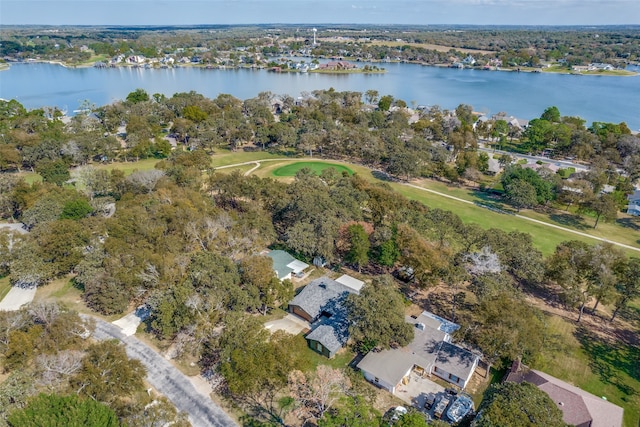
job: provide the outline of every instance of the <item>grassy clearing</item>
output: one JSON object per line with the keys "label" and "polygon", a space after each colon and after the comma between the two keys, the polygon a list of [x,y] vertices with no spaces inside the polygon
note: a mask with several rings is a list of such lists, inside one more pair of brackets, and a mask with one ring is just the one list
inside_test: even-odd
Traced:
{"label": "grassy clearing", "polygon": [[407,46],[420,47],[430,50],[435,50],[441,52],[448,52],[453,49],[457,51],[465,53],[488,54],[494,54],[494,51],[461,48],[449,46],[445,46],[425,43],[412,43],[401,41],[385,41],[382,40],[378,41],[372,41],[371,44],[375,45],[397,47],[404,46],[409,45]]}
{"label": "grassy clearing", "polygon": [[312,370],[315,370],[318,365],[327,365],[333,368],[343,368],[347,367],[356,355],[347,348],[342,349],[333,359],[329,359],[322,355],[314,351],[309,348],[305,339],[301,333],[295,337],[300,341],[297,345],[306,347],[306,353],[305,355],[311,366]]}
{"label": "grassy clearing", "polygon": [[272,171],[272,174],[277,177],[286,177],[295,176],[302,168],[310,168],[315,174],[320,175],[324,169],[333,168],[340,174],[346,172],[352,176],[353,171],[349,168],[341,164],[321,162],[303,161],[305,162],[297,162],[282,166]]}
{"label": "grassy clearing", "polygon": [[[449,210],[455,213],[466,223],[474,222],[486,229],[497,228],[509,232],[514,230],[531,233],[534,245],[546,255],[551,254],[559,243],[568,240],[578,240],[593,244],[598,240],[532,222],[507,214],[497,213],[476,205],[462,202],[401,184],[390,182],[390,186],[409,199],[419,201],[430,207]],[[591,219],[581,220],[571,214],[569,218],[560,212],[545,214],[529,210],[522,210],[520,215],[557,225],[595,236],[630,245],[637,246],[640,235],[631,227],[622,227],[617,224],[599,223],[597,230],[592,228]],[[486,204],[510,211],[510,207],[484,193],[463,187],[451,187],[441,181],[421,180],[415,184],[425,188],[473,202]],[[263,164],[254,174],[263,177],[274,177],[276,170],[287,167],[287,159],[280,162],[271,162]],[[364,178],[373,182],[380,182],[368,168],[359,165],[335,163],[336,164],[343,165]],[[639,256],[637,251],[623,249],[628,255]],[[316,164],[334,163],[315,160]],[[279,179],[288,179],[286,176]]]}
{"label": "grassy clearing", "polygon": [[532,366],[575,385],[597,396],[604,396],[611,402],[624,408],[624,427],[636,427],[640,421],[640,366],[637,362],[640,358],[640,348],[619,342],[609,342],[558,316],[548,315],[546,321],[550,337],[544,349],[541,360]]}
{"label": "grassy clearing", "polygon": [[18,172],[20,173],[16,173],[16,176],[23,179],[26,183],[31,185],[32,184],[38,182],[42,182],[42,177],[38,174],[35,172]]}
{"label": "grassy clearing", "polygon": [[66,277],[57,279],[46,285],[38,288],[34,301],[41,301],[54,299],[69,308],[78,312],[95,314],[85,304],[82,298],[82,291],[76,287],[74,285],[70,277]]}
{"label": "grassy clearing", "polygon": [[5,297],[11,288],[11,286],[8,275],[7,277],[0,278],[0,301]]}
{"label": "grassy clearing", "polygon": [[159,159],[152,158],[148,159],[145,159],[133,162],[114,162],[112,163],[98,164],[94,166],[99,169],[103,169],[109,171],[116,169],[123,171],[125,175],[129,175],[135,171],[141,171],[154,169],[156,164],[160,161]]}
{"label": "grassy clearing", "polygon": [[229,174],[235,172],[239,172],[243,174],[247,172],[255,167],[255,164],[247,164],[249,165],[245,165],[227,168],[221,169],[216,169],[215,172],[218,173]]}

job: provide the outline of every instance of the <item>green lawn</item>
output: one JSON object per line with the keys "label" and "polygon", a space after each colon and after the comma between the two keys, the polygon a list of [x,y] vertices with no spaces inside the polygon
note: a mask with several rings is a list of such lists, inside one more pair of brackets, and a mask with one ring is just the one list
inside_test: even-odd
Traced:
{"label": "green lawn", "polygon": [[139,171],[148,170],[154,169],[155,165],[160,161],[160,159],[152,158],[137,161],[127,162],[117,162],[101,164],[96,164],[95,167],[99,169],[104,169],[110,171],[116,169],[121,170],[126,174],[124,175],[129,175],[135,171]]}
{"label": "green lawn", "polygon": [[598,396],[603,396],[613,403],[624,408],[624,427],[635,427],[639,425],[640,419],[640,354],[640,348],[625,344],[618,340],[607,341],[588,332],[575,323],[554,315],[546,315],[546,322],[549,333],[541,359],[532,364],[532,367],[543,371],[562,379]]}
{"label": "green lawn", "polygon": [[232,167],[221,169],[216,169],[215,172],[218,173],[229,174],[233,172],[239,172],[243,174],[247,172],[255,167],[255,164],[246,164],[248,165],[244,165]]}
{"label": "green lawn", "polygon": [[353,170],[344,165],[335,163],[329,163],[322,161],[305,161],[303,162],[297,162],[285,165],[274,170],[272,174],[277,177],[288,177],[295,176],[297,172],[304,168],[309,168],[319,176],[323,170],[330,168],[336,169],[339,174],[346,172],[351,175],[353,174]]}
{"label": "green lawn", "polygon": [[273,159],[278,159],[285,158],[285,156],[278,154],[273,154],[266,151],[253,151],[249,152],[239,151],[234,151],[223,149],[217,149],[215,153],[212,156],[212,167],[217,167],[230,165],[240,163],[258,160]]}
{"label": "green lawn", "polygon": [[310,363],[311,370],[315,370],[318,365],[327,365],[336,369],[346,368],[356,355],[347,347],[344,348],[334,356],[334,358],[330,359],[316,352],[308,347],[306,340],[302,334],[300,334],[295,338],[300,341],[295,345],[304,346],[306,347],[305,356]]}
{"label": "green lawn", "polygon": [[35,172],[20,172],[16,174],[16,175],[21,178],[28,184],[32,184],[36,182],[42,182],[42,177],[38,174]]}
{"label": "green lawn", "polygon": [[466,223],[476,223],[485,229],[496,228],[506,231],[521,231],[531,234],[535,246],[546,255],[552,254],[557,245],[563,241],[570,240],[580,240],[590,243],[595,243],[595,240],[561,230],[553,229],[541,224],[530,222],[512,215],[497,213],[476,205],[466,203],[409,187],[400,184],[392,183],[391,186],[397,191],[410,199],[419,201],[432,208],[438,208],[454,212]]}
{"label": "green lawn", "polygon": [[7,277],[0,278],[0,300],[2,300],[7,294],[11,288],[11,286],[8,275]]}
{"label": "green lawn", "polygon": [[[512,215],[497,213],[480,206],[459,201],[397,183],[390,182],[390,186],[408,198],[419,201],[431,207],[449,210],[457,214],[465,223],[474,222],[487,229],[498,228],[507,231],[518,231],[527,232],[532,235],[534,245],[546,255],[551,254],[559,243],[568,240],[578,240],[593,244],[598,242],[598,240],[528,221]],[[639,234],[632,229],[615,224],[599,223],[597,230],[592,228],[593,221],[589,218],[581,220],[573,215],[568,217],[561,211],[550,214],[539,213],[531,210],[522,210],[520,215],[579,231],[591,235],[638,247]],[[423,180],[415,183],[420,186],[465,200],[494,206],[511,211],[509,206],[491,198],[485,193],[462,187],[452,187],[442,182],[430,180]],[[261,168],[255,173],[259,176],[275,176],[286,177],[275,173],[281,170],[310,162],[296,162],[288,165],[289,159],[281,162],[276,161],[262,164]],[[327,164],[336,164],[349,169],[371,182],[381,182],[373,176],[372,171],[364,166],[329,162],[314,160],[320,170]],[[640,256],[640,252],[623,249],[629,255]],[[243,158],[236,157],[239,162]]]}
{"label": "green lawn", "polygon": [[[528,232],[534,236],[534,243],[539,242],[543,245],[539,247],[545,254],[551,253],[557,244],[566,240],[580,240],[592,244],[597,242],[597,240],[527,221],[513,216],[495,213],[479,206],[471,205],[398,184],[392,183],[392,187],[409,198],[420,201],[430,206],[453,211],[457,214],[466,222],[475,222],[486,228],[500,228],[506,231],[518,230]],[[640,239],[640,233],[634,229],[633,219],[626,218],[625,214],[620,214],[621,219],[616,223],[606,223],[601,221],[596,229],[592,228],[596,218],[586,217],[580,217],[572,213],[558,210],[550,213],[543,213],[531,210],[523,210],[518,214],[530,218],[571,229],[594,236],[637,247]],[[425,188],[473,202],[477,202],[490,205],[501,209],[514,210],[497,199],[491,198],[488,194],[462,187],[451,187],[441,182],[429,180],[423,180],[416,184]],[[625,250],[629,255],[640,256],[640,251]],[[626,227],[619,224],[629,224]]]}

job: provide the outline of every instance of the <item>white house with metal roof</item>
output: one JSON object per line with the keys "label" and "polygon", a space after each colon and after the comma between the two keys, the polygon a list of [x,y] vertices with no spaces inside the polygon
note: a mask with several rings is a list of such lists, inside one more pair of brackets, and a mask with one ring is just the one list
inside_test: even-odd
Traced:
{"label": "white house with metal roof", "polygon": [[414,325],[414,339],[408,346],[379,351],[370,351],[357,365],[367,380],[395,394],[398,386],[408,379],[412,371],[416,371],[422,374],[437,376],[464,389],[467,385],[479,361],[479,356],[450,342],[451,338],[450,334],[460,327],[456,324],[448,321],[424,310],[417,318],[407,317],[406,321]]}

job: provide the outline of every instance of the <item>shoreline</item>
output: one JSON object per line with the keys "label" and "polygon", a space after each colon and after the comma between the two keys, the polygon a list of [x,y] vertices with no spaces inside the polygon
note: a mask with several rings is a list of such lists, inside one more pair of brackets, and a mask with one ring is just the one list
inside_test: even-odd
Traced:
{"label": "shoreline", "polygon": [[[570,71],[524,68],[525,69],[493,67],[489,68],[469,67],[466,66],[458,69],[467,69],[479,71],[492,71],[526,73],[541,73],[580,76],[627,77],[632,77],[640,75],[638,71],[621,70],[617,73],[595,71],[593,72],[574,72]],[[272,67],[262,66],[254,66],[248,67],[205,64],[188,64],[177,64],[170,67],[160,67],[152,66],[148,68],[143,64],[123,64],[107,65],[101,68],[138,68],[156,70],[174,68],[199,68],[225,70],[226,69],[255,69],[266,70],[270,73]],[[47,64],[58,65],[68,69],[79,68],[94,68],[96,63],[84,63],[76,65],[70,64],[55,60],[43,60],[29,59],[25,61],[10,61],[0,65],[0,71],[5,71],[10,69],[12,64],[46,63]],[[306,73],[335,74],[386,74],[386,69],[382,68],[378,70],[366,70],[359,68],[350,70],[310,70]],[[349,61],[357,63],[367,62],[376,64],[395,63],[402,63],[418,65],[429,67],[446,68],[457,69],[450,64],[430,64],[418,62],[400,61]],[[278,72],[296,73],[305,74],[297,70],[291,70],[285,69]]]}

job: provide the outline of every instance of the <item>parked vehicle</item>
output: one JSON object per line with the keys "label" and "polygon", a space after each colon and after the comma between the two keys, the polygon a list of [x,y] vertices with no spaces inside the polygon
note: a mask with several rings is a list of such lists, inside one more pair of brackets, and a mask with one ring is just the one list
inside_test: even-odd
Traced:
{"label": "parked vehicle", "polygon": [[430,410],[435,402],[436,398],[436,395],[433,393],[428,393],[425,399],[425,406],[424,404],[425,409]]}
{"label": "parked vehicle", "polygon": [[454,423],[460,422],[468,413],[474,409],[474,405],[471,397],[467,395],[461,394],[457,398],[451,405],[446,413],[447,418]]}
{"label": "parked vehicle", "polygon": [[441,419],[447,408],[451,402],[453,400],[451,396],[447,394],[442,394],[444,395],[440,395],[435,404],[434,415],[436,418]]}

